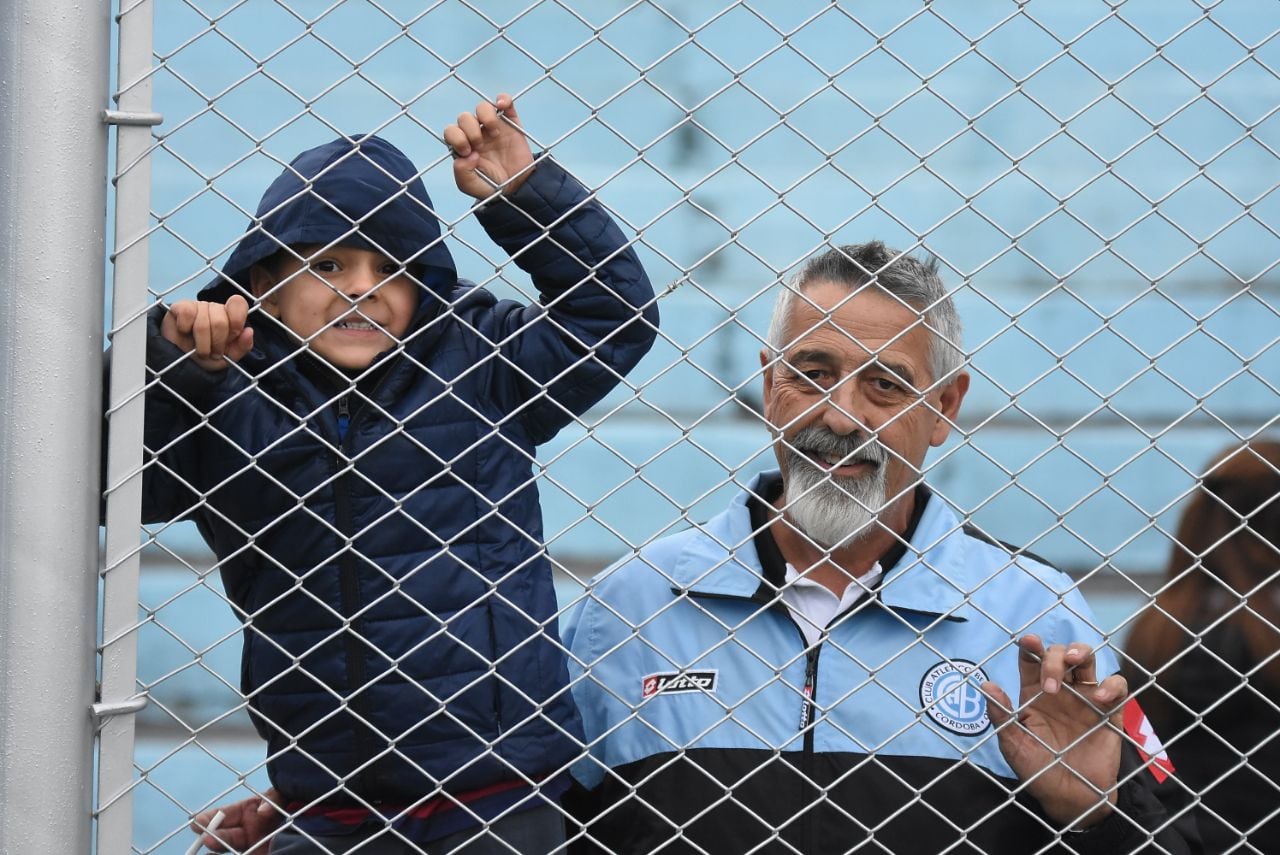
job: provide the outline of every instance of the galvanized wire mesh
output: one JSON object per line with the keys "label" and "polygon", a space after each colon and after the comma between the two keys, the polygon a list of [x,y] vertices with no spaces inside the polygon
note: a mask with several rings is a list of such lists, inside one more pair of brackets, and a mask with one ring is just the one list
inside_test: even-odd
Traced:
{"label": "galvanized wire mesh", "polygon": [[[298,152],[339,136],[371,132],[393,141],[417,163],[461,275],[506,298],[536,302],[538,289],[476,223],[472,202],[454,189],[443,126],[501,90],[514,95],[531,141],[578,177],[613,216],[657,288],[662,319],[652,351],[604,399],[539,448],[529,476],[538,489],[562,622],[576,609],[623,621],[663,667],[637,676],[689,677],[702,661],[741,661],[774,675],[682,732],[633,735],[655,708],[620,696],[603,662],[567,649],[574,681],[625,709],[606,733],[587,731],[581,754],[608,777],[611,739],[654,740],[658,767],[628,784],[641,786],[727,728],[783,757],[804,741],[804,723],[783,745],[757,712],[777,689],[804,696],[805,651],[756,650],[731,616],[699,606],[724,636],[692,659],[657,642],[688,595],[636,619],[626,590],[605,596],[593,576],[620,558],[665,575],[669,569],[643,551],[680,530],[703,527],[775,460],[762,397],[762,357],[773,299],[802,261],[831,247],[878,239],[917,256],[933,255],[966,327],[961,349],[973,384],[948,439],[921,467],[927,484],[967,525],[1047,559],[1070,576],[987,660],[969,664],[991,672],[1035,620],[1055,615],[1095,634],[1119,659],[1137,613],[1208,566],[1206,543],[1167,576],[1168,555],[1192,554],[1177,518],[1222,467],[1212,462],[1222,449],[1263,442],[1275,429],[1280,374],[1276,157],[1280,12],[1267,2],[842,4],[818,2],[577,2],[185,0],[173,3],[121,2],[120,30],[153,32],[153,45],[121,41],[143,72],[119,82],[121,103],[149,88],[152,109],[163,116],[142,156],[120,167],[120,187],[150,170],[149,224],[121,240],[117,257],[150,253],[148,276],[115,281],[116,336],[139,335],[149,308],[194,297],[240,239],[264,188]],[[104,730],[101,751],[132,754],[133,779],[101,787],[100,815],[134,811],[132,840],[99,831],[99,851],[183,852],[192,815],[267,788],[263,744],[252,731],[239,665],[243,637],[265,637],[225,590],[216,559],[189,521],[139,527],[134,519],[107,560],[103,597],[134,599],[131,562],[141,562],[136,619],[112,610],[103,630],[103,666],[136,647],[137,737]],[[1155,605],[1184,630],[1173,662],[1203,655],[1233,687],[1210,710],[1248,697],[1256,716],[1278,715],[1275,496],[1265,491],[1222,537],[1256,534],[1257,576],[1217,584],[1212,616]],[[999,761],[993,732],[971,742],[939,725],[928,701],[889,676],[925,655],[946,662],[949,650],[919,625],[910,644],[879,662],[832,633],[823,643],[861,675],[817,703],[816,720],[859,742],[837,713],[873,693],[896,709],[861,760],[919,799],[932,787],[892,764],[902,740],[924,727],[990,778]],[[1264,816],[1243,827],[1211,795],[1233,787],[1232,769],[1278,806],[1274,737],[1244,744],[1227,732],[1200,737],[1197,700],[1178,697],[1175,731],[1158,734],[1179,765],[1179,747],[1231,756],[1205,783],[1181,789],[1238,837],[1239,851],[1269,851]],[[838,780],[822,782],[791,817],[763,819],[744,791],[811,768],[744,772],[723,794],[766,828],[761,845],[783,851],[844,851],[828,841],[809,850],[793,836],[810,805],[827,805],[864,835],[848,846],[872,852],[906,806],[870,824],[839,807]],[[956,609],[999,624],[981,590],[1000,584],[1013,559],[972,590],[957,587]],[[149,446],[128,478],[107,485],[109,497],[150,469],[194,483]],[[968,823],[946,816],[944,848],[979,839],[985,812]],[[208,478],[189,495],[192,514],[222,514]],[[1208,640],[1236,621],[1250,642],[1225,654]],[[141,388],[115,391],[108,421],[142,401]],[[316,439],[313,451],[359,469],[336,442]],[[1176,691],[1130,669],[1138,696]],[[699,850],[688,819],[671,821],[672,840]],[[190,433],[211,429],[213,416],[192,407]],[[140,208],[121,189],[117,218],[138,217]],[[1277,461],[1246,450],[1265,483]],[[272,556],[303,585],[315,570]],[[150,372],[145,393],[166,387],[165,372]],[[755,549],[743,538],[723,545],[735,556]],[[926,557],[914,565],[940,576],[945,569]],[[266,473],[259,457],[245,456],[246,471]],[[303,494],[297,506],[325,524]],[[594,837],[571,820],[570,837]]]}

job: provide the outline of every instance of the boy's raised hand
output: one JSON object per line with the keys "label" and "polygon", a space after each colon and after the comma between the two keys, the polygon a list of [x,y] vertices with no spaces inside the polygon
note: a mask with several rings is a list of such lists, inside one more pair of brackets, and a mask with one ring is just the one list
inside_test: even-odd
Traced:
{"label": "boy's raised hand", "polygon": [[525,181],[531,170],[533,157],[510,94],[501,93],[493,103],[481,102],[473,113],[460,113],[456,124],[448,125],[443,136],[454,153],[454,176],[459,190],[477,199],[488,199],[496,194],[495,184],[503,195],[514,193]]}
{"label": "boy's raised hand", "polygon": [[235,294],[224,304],[195,300],[186,300],[175,303],[165,315],[161,323],[161,333],[164,338],[186,352],[194,352],[193,361],[207,371],[223,371],[227,365],[226,360],[238,361],[253,348],[253,329],[247,325],[248,304],[244,297]]}

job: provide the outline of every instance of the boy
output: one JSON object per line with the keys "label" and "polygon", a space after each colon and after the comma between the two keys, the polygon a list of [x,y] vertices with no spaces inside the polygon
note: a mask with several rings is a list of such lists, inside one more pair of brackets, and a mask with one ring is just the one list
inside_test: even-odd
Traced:
{"label": "boy", "polygon": [[[501,95],[446,129],[458,188],[485,203],[476,213],[489,234],[533,278],[541,303],[520,305],[459,280],[417,170],[401,152],[376,137],[343,138],[300,155],[266,191],[251,228],[201,299],[155,310],[149,320],[148,364],[156,378],[147,395],[145,520],[192,518],[218,557],[227,594],[245,625],[241,683],[256,727],[268,743],[268,776],[294,821],[273,839],[271,852],[443,851],[548,852],[564,839],[558,800],[583,740],[554,619],[556,605],[532,466],[535,448],[605,395],[651,346],[658,323],[652,288],[622,233],[584,188],[547,157],[534,161],[510,96]],[[234,816],[222,841],[245,832]]]}

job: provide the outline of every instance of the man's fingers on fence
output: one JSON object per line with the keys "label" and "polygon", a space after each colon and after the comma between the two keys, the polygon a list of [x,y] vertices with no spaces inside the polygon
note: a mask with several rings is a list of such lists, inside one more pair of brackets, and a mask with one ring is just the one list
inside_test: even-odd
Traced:
{"label": "man's fingers on fence", "polygon": [[1096,666],[1096,657],[1091,646],[1080,642],[1073,642],[1067,645],[1065,660],[1068,670],[1065,680],[1068,684],[1084,689],[1100,686]]}
{"label": "man's fingers on fence", "polygon": [[1022,637],[1018,642],[1018,661],[1021,690],[1024,696],[1029,692],[1034,692],[1042,689],[1041,682],[1042,663],[1045,653],[1043,644],[1038,636],[1033,634]]}
{"label": "man's fingers on fence", "polygon": [[1024,775],[1026,763],[1034,761],[1034,754],[1039,744],[1022,723],[1023,714],[1004,690],[993,681],[986,681],[979,687],[987,699],[987,714],[996,732],[998,744],[1001,752],[1020,779]]}
{"label": "man's fingers on fence", "polygon": [[1128,695],[1127,681],[1121,674],[1113,674],[1100,683],[1090,691],[1088,687],[1082,690],[1083,694],[1113,719],[1121,715],[1123,704]]}
{"label": "man's fingers on fence", "polygon": [[1038,636],[1031,634],[1019,639],[1019,666],[1021,682],[1024,692],[1029,688],[1038,690],[1050,695],[1056,694],[1067,680],[1071,668],[1089,657],[1089,645],[1075,644],[1071,645],[1053,644],[1046,648]]}
{"label": "man's fingers on fence", "polygon": [[980,689],[987,699],[987,708],[988,716],[994,726],[998,728],[1013,717],[1015,709],[1009,696],[995,683],[991,681],[987,681],[980,685]]}
{"label": "man's fingers on fence", "polygon": [[1041,689],[1047,694],[1055,694],[1061,689],[1068,672],[1067,652],[1069,648],[1062,644],[1052,644],[1045,651],[1040,666],[1040,681]]}

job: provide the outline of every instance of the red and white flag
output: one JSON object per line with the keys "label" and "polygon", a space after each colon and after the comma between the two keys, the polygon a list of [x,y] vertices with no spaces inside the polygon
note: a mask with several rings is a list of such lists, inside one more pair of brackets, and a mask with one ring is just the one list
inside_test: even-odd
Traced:
{"label": "red and white flag", "polygon": [[1123,726],[1126,733],[1134,742],[1142,760],[1158,783],[1163,783],[1175,770],[1167,753],[1149,720],[1134,697],[1126,701],[1123,711]]}

